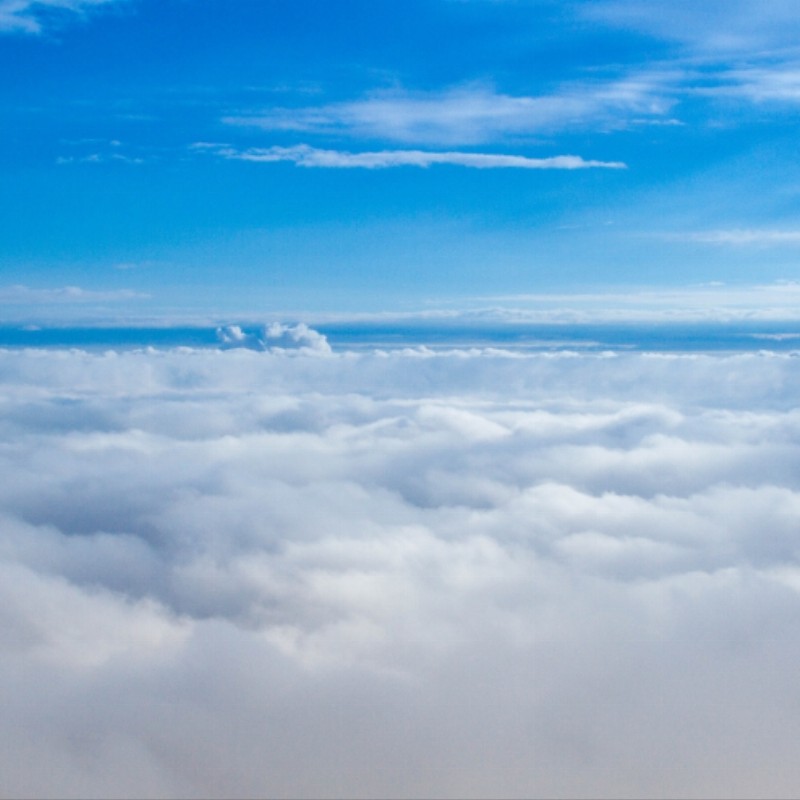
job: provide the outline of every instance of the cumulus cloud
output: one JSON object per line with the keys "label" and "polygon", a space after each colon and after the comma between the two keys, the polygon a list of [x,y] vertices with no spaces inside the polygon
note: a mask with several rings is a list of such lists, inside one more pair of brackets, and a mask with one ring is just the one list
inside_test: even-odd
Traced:
{"label": "cumulus cloud", "polygon": [[0,33],[7,32],[40,33],[43,28],[43,18],[54,11],[71,12],[81,14],[97,6],[108,4],[114,2],[119,2],[123,0],[0,0]]}
{"label": "cumulus cloud", "polygon": [[224,348],[243,348],[257,350],[269,350],[275,352],[296,351],[302,354],[328,354],[332,352],[326,336],[302,323],[287,325],[275,322],[256,332],[245,332],[238,324],[217,328],[217,337]]}
{"label": "cumulus cloud", "polygon": [[518,169],[547,169],[626,168],[625,163],[589,160],[573,155],[564,155],[542,158],[534,158],[516,155],[461,152],[438,152],[414,150],[390,150],[356,153],[315,148],[307,145],[300,145],[288,147],[252,148],[243,150],[222,146],[214,148],[202,144],[202,149],[212,149],[224,158],[228,159],[267,163],[286,161],[303,167],[380,169],[405,166],[426,167],[443,164],[483,169],[507,168]]}
{"label": "cumulus cloud", "polygon": [[483,85],[470,85],[437,92],[376,92],[364,99],[305,108],[279,108],[225,117],[224,122],[231,125],[256,127],[272,131],[286,131],[320,134],[339,134],[412,143],[472,144],[493,141],[511,136],[523,136],[578,127],[614,128],[626,125],[633,119],[659,118],[668,112],[672,104],[666,89],[674,79],[673,75],[653,72],[610,81],[567,86],[552,95],[518,96],[503,94]]}
{"label": "cumulus cloud", "polygon": [[[7,794],[77,796],[794,796],[799,775],[795,718],[800,572],[796,539],[800,512],[800,375],[795,354],[686,355],[541,353],[466,350],[335,353],[316,359],[287,345],[319,341],[307,327],[275,325],[257,335],[270,350],[0,351],[3,447],[0,451],[0,674],[7,691],[0,727],[0,769]],[[249,332],[229,327],[222,335],[241,342]]]}

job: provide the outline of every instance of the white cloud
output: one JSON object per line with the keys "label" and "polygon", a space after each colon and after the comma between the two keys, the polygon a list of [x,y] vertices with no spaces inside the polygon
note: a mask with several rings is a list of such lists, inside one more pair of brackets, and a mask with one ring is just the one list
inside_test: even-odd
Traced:
{"label": "white cloud", "polygon": [[[740,100],[761,104],[796,104],[800,98],[800,70],[798,66],[796,42],[800,33],[800,20],[794,0],[776,0],[766,3],[749,0],[710,0],[700,3],[689,0],[679,0],[666,6],[657,0],[591,0],[574,6],[579,14],[594,22],[637,31],[665,40],[680,43],[681,51],[672,54],[672,72],[676,77],[668,96],[696,98],[700,96]],[[665,61],[661,68],[668,71]]]}
{"label": "white cloud", "polygon": [[117,153],[113,153],[109,155],[98,153],[93,153],[88,155],[79,157],[71,157],[64,156],[57,159],[56,164],[63,165],[81,163],[97,164],[110,163],[145,164],[146,160],[139,157],[132,157]]}
{"label": "white cloud", "polygon": [[724,229],[690,232],[683,234],[677,234],[671,237],[676,239],[710,244],[733,245],[775,245],[796,244],[800,243],[800,230],[762,229],[744,229]]}
{"label": "white cloud", "polygon": [[[538,293],[473,297],[470,302],[476,307],[451,312],[465,321],[503,321],[507,323],[556,322],[659,322],[678,321],[717,322],[768,320],[797,320],[800,316],[800,283],[788,279],[767,284],[728,284],[716,282],[692,286],[636,288],[630,287],[623,290],[574,293]],[[767,246],[798,241],[787,230],[785,238],[748,236],[741,232],[712,232],[669,236],[669,240],[694,241],[714,244],[739,245],[755,244]]]}
{"label": "white cloud", "polygon": [[83,13],[97,6],[122,0],[0,0],[0,32],[12,32],[39,33],[43,28],[42,15],[55,10],[77,13]]}
{"label": "white cloud", "polygon": [[0,304],[24,305],[29,304],[76,304],[100,302],[119,302],[147,298],[148,295],[131,290],[94,290],[73,286],[50,288],[34,288],[23,285],[0,287]]}
{"label": "white cloud", "polygon": [[[0,350],[3,446],[0,452],[0,676],[8,690],[0,723],[0,769],[9,795],[246,796],[575,796],[794,795],[799,775],[795,729],[798,580],[796,538],[800,507],[800,380],[795,355],[518,354],[476,350],[345,353],[314,359],[281,347],[266,353],[245,349],[106,352]],[[275,327],[266,339],[316,342],[312,329]]]}
{"label": "white cloud", "polygon": [[618,27],[636,30],[661,38],[674,40],[686,44],[694,53],[707,54],[754,53],[774,51],[785,46],[794,47],[800,27],[796,4],[791,0],[771,0],[767,3],[750,0],[705,0],[701,3],[690,0],[675,0],[667,7],[659,0],[585,0],[575,6],[580,15]]}
{"label": "white cloud", "polygon": [[738,97],[757,103],[794,104],[800,101],[800,68],[795,61],[785,63],[773,63],[757,66],[752,65],[720,72],[717,83],[706,88],[699,88],[698,92],[713,96]]}
{"label": "white cloud", "polygon": [[303,167],[381,169],[405,166],[426,167],[443,164],[482,169],[508,168],[515,169],[545,169],[626,168],[625,163],[582,159],[580,156],[568,155],[540,158],[534,158],[516,155],[460,152],[437,152],[414,150],[390,150],[356,153],[315,148],[307,145],[287,147],[253,148],[243,150],[223,146],[215,147],[203,144],[202,149],[215,152],[227,159],[267,163],[278,162],[291,162]]}
{"label": "white cloud", "polygon": [[394,91],[376,92],[362,100],[302,108],[280,108],[227,117],[223,121],[231,125],[251,126],[273,131],[287,131],[318,134],[344,134],[357,137],[416,143],[474,144],[512,137],[529,136],[572,128],[593,127],[603,129],[624,127],[634,119],[640,123],[643,119],[663,117],[673,105],[666,91],[674,79],[671,74],[649,73],[613,81],[570,85],[551,95],[533,96],[515,96],[498,93],[484,85],[471,85],[439,92],[415,93]]}
{"label": "white cloud", "polygon": [[295,351],[302,354],[312,354],[327,355],[332,352],[326,337],[303,323],[288,325],[275,322],[267,326],[259,333],[246,333],[239,325],[231,325],[218,328],[217,337],[223,347],[230,348],[241,348],[279,352]]}

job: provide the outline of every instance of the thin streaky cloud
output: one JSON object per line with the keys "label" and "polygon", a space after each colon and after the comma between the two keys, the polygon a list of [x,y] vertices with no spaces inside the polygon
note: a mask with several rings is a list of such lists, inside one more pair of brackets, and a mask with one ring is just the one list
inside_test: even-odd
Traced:
{"label": "thin streaky cloud", "polygon": [[130,290],[97,290],[87,289],[77,286],[70,286],[51,288],[34,288],[22,285],[0,287],[0,304],[55,303],[121,302],[139,299],[146,299],[150,295]]}
{"label": "thin streaky cloud", "polygon": [[800,102],[800,66],[796,62],[773,65],[751,66],[731,70],[722,74],[720,84],[699,91],[712,96],[723,96],[740,97],[756,103],[788,103],[792,104]]}
{"label": "thin streaky cloud", "polygon": [[653,289],[633,289],[618,292],[546,293],[508,295],[490,295],[462,300],[460,309],[454,311],[452,317],[463,322],[501,322],[507,324],[575,324],[696,322],[707,323],[770,321],[796,322],[799,317],[800,284],[789,280],[769,285],[719,285],[711,284],[688,287]]}
{"label": "thin streaky cloud", "polygon": [[[350,152],[315,148],[307,145],[299,145],[291,147],[254,148],[243,150],[227,147],[219,147],[215,153],[226,159],[265,163],[288,162],[307,168],[382,169],[407,166],[425,168],[435,165],[450,165],[481,169],[563,169],[568,170],[594,168],[625,169],[626,163],[615,161],[588,160],[576,155],[561,155],[543,158],[533,158],[520,155],[446,151],[438,152],[415,150],[391,150],[368,152]],[[208,145],[203,144],[198,149],[208,149]]]}
{"label": "thin streaky cloud", "polygon": [[753,303],[755,297],[768,298],[774,302],[790,302],[794,305],[800,292],[800,281],[784,280],[768,284],[729,285],[717,281],[693,286],[633,288],[625,291],[589,292],[536,293],[482,296],[474,299],[485,301],[506,302],[510,301],[523,302],[564,303],[595,303],[607,306],[610,302],[634,306],[642,304],[686,306],[691,305],[707,305],[710,297],[720,302],[737,303]]}
{"label": "thin streaky cloud", "polygon": [[755,0],[675,0],[668,4],[655,0],[584,0],[576,6],[580,16],[611,26],[640,32],[658,38],[682,43],[694,54],[717,56],[721,54],[752,53],[759,50],[772,51],[781,46],[794,46],[800,27],[796,0],[770,0],[766,3]]}
{"label": "thin streaky cloud", "polygon": [[525,136],[573,128],[590,127],[606,130],[625,127],[635,120],[664,117],[674,104],[669,94],[678,76],[671,74],[652,73],[606,82],[591,82],[563,87],[558,93],[535,96],[515,96],[499,93],[482,85],[461,87],[438,92],[419,93],[401,92],[376,92],[361,100],[300,108],[278,108],[224,117],[223,122],[230,125],[256,127],[266,130],[345,135],[412,143],[474,144],[496,140],[505,136]]}
{"label": "thin streaky cloud", "polygon": [[718,230],[700,231],[670,235],[668,238],[673,240],[725,245],[767,245],[800,244],[800,230],[760,229],[722,229]]}
{"label": "thin streaky cloud", "polygon": [[41,16],[43,11],[54,10],[68,11],[80,14],[96,6],[109,4],[115,2],[123,2],[127,0],[0,0],[0,33],[14,32],[35,34],[41,32],[43,28]]}

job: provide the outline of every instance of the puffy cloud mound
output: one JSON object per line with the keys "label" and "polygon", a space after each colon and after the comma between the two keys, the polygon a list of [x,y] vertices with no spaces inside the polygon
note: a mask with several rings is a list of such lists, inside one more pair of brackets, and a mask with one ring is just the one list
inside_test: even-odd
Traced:
{"label": "puffy cloud mound", "polygon": [[245,332],[238,324],[217,328],[217,338],[223,348],[240,348],[277,351],[295,350],[303,354],[315,354],[326,355],[332,352],[326,336],[302,323],[288,325],[276,322],[265,327],[259,332]]}
{"label": "puffy cloud mound", "polygon": [[[799,360],[792,355],[670,356],[473,351],[334,354],[308,328],[276,326],[259,337],[268,349],[108,352],[0,351],[2,446],[0,450],[0,672],[4,693],[0,730],[3,791],[12,796],[794,796],[800,776],[796,666],[800,643],[800,461]],[[228,328],[230,344],[249,334]]]}

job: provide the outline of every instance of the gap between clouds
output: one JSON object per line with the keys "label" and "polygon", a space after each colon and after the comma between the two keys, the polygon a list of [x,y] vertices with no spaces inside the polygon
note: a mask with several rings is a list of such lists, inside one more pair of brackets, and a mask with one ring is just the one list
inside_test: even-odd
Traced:
{"label": "gap between clouds", "polygon": [[407,166],[426,168],[438,164],[459,166],[481,169],[564,169],[568,170],[593,168],[624,169],[628,166],[624,162],[612,161],[588,160],[576,155],[564,155],[542,158],[533,158],[520,155],[449,151],[389,150],[366,152],[351,152],[316,148],[305,144],[288,147],[251,148],[240,150],[233,147],[206,143],[198,143],[192,146],[195,150],[211,152],[225,159],[264,163],[289,162],[301,167],[316,168],[353,168],[380,169]]}

